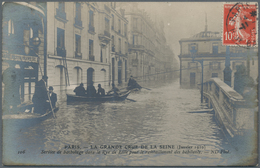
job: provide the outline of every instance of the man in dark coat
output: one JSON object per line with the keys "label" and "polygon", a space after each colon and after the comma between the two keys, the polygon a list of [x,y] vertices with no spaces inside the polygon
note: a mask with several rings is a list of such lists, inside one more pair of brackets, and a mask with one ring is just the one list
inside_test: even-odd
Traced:
{"label": "man in dark coat", "polygon": [[105,95],[105,91],[101,86],[101,84],[98,84],[98,94],[97,92],[98,96],[104,96]]}
{"label": "man in dark coat", "polygon": [[87,86],[87,91],[86,89],[87,95],[87,96],[91,97],[95,97],[96,95],[96,90],[94,86],[93,85],[93,81],[92,83],[91,81],[89,86]]}
{"label": "man in dark coat", "polygon": [[85,96],[85,92],[86,92],[85,88],[83,87],[83,83],[81,83],[80,86],[79,86],[74,89],[74,93],[75,92],[77,96]]}
{"label": "man in dark coat", "polygon": [[49,95],[52,107],[52,108],[51,107],[49,101],[48,104],[49,108],[47,109],[52,110],[53,107],[54,108],[55,108],[57,100],[57,94],[53,92],[53,88],[51,85],[49,88]]}
{"label": "man in dark coat", "polygon": [[134,76],[130,76],[130,78],[128,82],[128,86],[127,89],[129,90],[137,88],[140,89],[142,88],[136,81],[133,77]]}
{"label": "man in dark coat", "polygon": [[45,83],[47,80],[47,76],[43,76],[41,80],[37,82],[36,81],[35,87],[35,91],[32,99],[34,106],[34,112],[41,114],[45,114],[47,109],[46,103],[46,99],[47,101],[48,99],[47,91]]}

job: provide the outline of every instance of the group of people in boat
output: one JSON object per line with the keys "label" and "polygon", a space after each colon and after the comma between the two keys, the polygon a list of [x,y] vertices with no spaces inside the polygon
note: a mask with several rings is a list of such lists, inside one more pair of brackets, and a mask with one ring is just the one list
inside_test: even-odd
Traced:
{"label": "group of people in boat", "polygon": [[35,91],[32,100],[34,108],[34,112],[37,113],[41,114],[45,114],[47,110],[48,110],[52,111],[56,106],[57,98],[57,94],[52,91],[54,90],[52,86],[50,86],[48,92],[45,83],[47,79],[47,77],[43,76],[42,79],[37,82],[36,81],[35,87]]}
{"label": "group of people in boat", "polygon": [[[77,96],[85,96],[92,97],[105,96],[105,89],[101,87],[101,84],[98,84],[98,89],[97,91],[93,85],[93,82],[90,82],[89,87],[88,85],[86,90],[84,87],[84,84],[82,83],[74,89],[74,93],[75,92]],[[128,82],[127,90],[137,89],[141,89],[142,88],[136,81],[133,77],[134,76],[131,76]],[[118,95],[120,92],[120,90],[116,87],[114,83],[112,83],[112,89],[106,93],[108,94],[106,95]]]}
{"label": "group of people in boat", "polygon": [[[101,87],[101,84],[98,84],[98,88],[97,91],[93,85],[93,81],[92,83],[91,81],[89,87],[88,85],[86,90],[84,87],[84,84],[82,83],[74,89],[74,93],[75,92],[77,96],[85,96],[92,97],[105,96],[105,89]],[[116,88],[114,84],[112,84],[112,90],[111,90],[106,94],[110,95],[113,90],[114,93],[118,93],[119,91],[120,90]]]}

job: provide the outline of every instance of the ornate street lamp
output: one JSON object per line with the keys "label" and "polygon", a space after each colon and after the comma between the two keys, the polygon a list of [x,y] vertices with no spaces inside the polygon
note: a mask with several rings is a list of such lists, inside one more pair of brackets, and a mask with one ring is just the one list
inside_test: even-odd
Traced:
{"label": "ornate street lamp", "polygon": [[[200,60],[196,60],[198,62],[201,64],[202,71],[201,82],[201,103],[203,103],[203,71],[204,67],[203,66],[203,61],[205,60],[202,59]],[[190,47],[193,48],[189,51],[191,52],[192,62],[195,62],[195,58],[195,54],[197,51],[195,48],[195,46]]]}

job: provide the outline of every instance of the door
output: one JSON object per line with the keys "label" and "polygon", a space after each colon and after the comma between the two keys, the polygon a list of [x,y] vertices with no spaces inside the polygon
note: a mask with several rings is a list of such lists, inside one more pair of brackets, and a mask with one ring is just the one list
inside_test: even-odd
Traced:
{"label": "door", "polygon": [[196,77],[196,73],[190,73],[190,87],[193,88],[195,87]]}

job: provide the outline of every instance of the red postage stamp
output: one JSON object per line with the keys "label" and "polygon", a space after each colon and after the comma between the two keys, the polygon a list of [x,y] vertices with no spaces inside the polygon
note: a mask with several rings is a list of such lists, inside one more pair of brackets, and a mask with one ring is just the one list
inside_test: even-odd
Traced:
{"label": "red postage stamp", "polygon": [[238,3],[234,4],[224,4],[224,8],[223,13],[224,11],[223,20],[223,30],[222,39],[223,45],[232,45],[251,46],[255,46],[257,43],[257,3],[253,4],[241,3]]}

